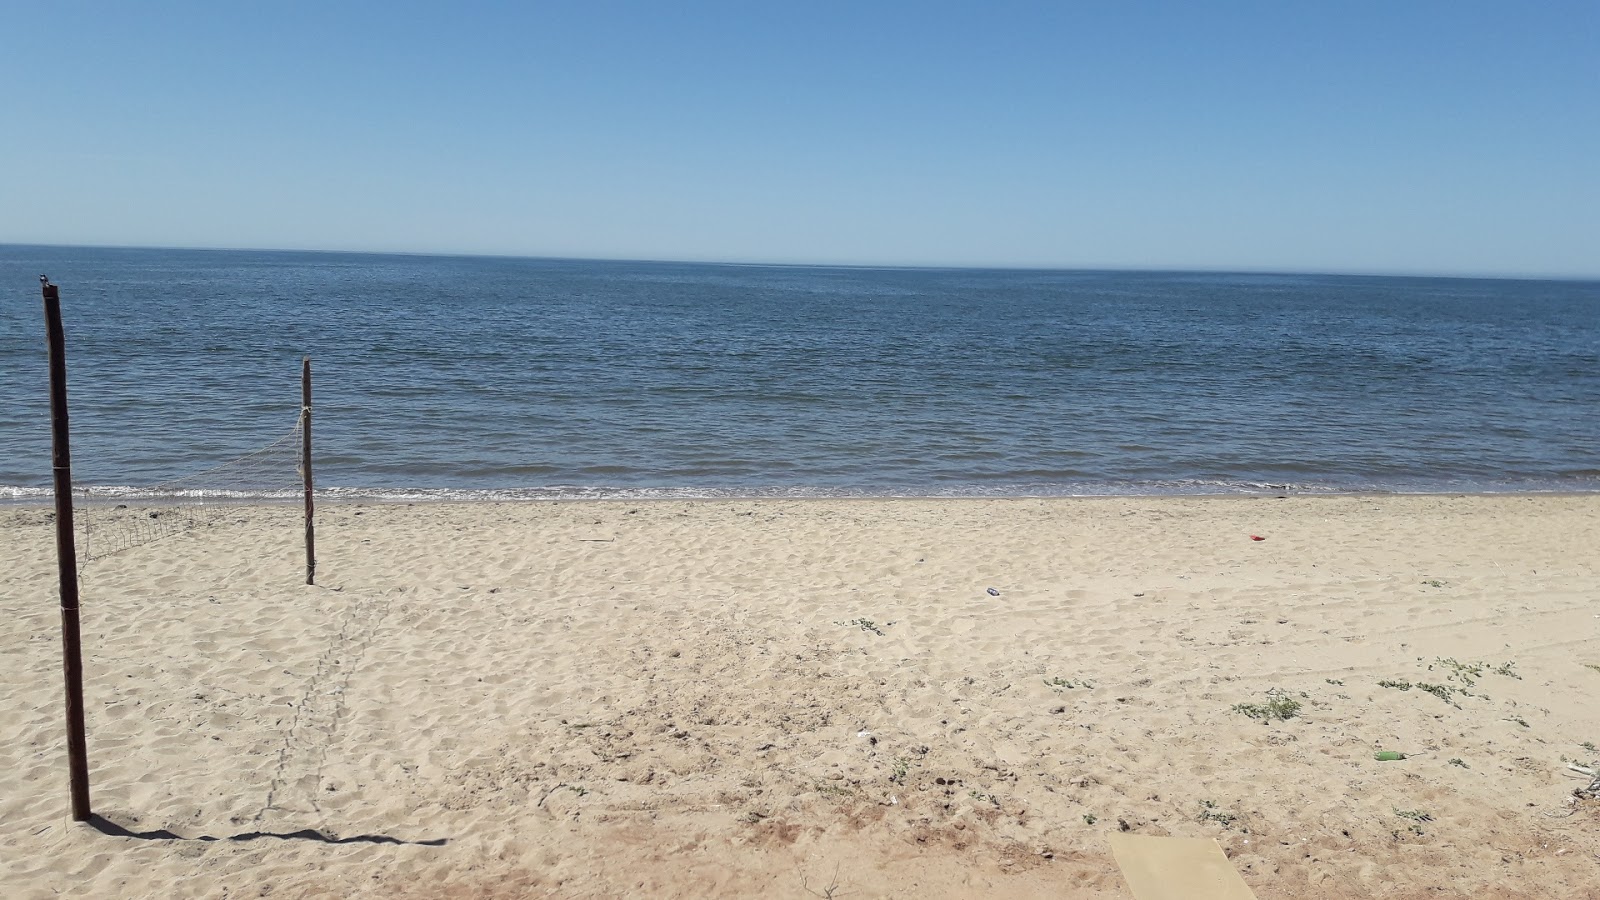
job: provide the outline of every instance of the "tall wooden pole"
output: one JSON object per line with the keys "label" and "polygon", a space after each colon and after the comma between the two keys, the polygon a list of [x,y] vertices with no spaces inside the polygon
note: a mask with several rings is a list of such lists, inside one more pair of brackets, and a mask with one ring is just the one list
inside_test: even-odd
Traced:
{"label": "tall wooden pole", "polygon": [[311,360],[308,356],[303,358],[302,375],[302,395],[303,399],[302,420],[302,457],[301,464],[304,486],[306,566],[306,584],[313,585],[316,564],[314,534],[314,491],[312,461],[312,407]]}
{"label": "tall wooden pole", "polygon": [[85,822],[91,815],[87,761],[76,549],[74,536],[64,332],[62,325],[58,288],[40,275],[47,328],[49,365],[56,536],[63,641],[69,771],[72,819]]}

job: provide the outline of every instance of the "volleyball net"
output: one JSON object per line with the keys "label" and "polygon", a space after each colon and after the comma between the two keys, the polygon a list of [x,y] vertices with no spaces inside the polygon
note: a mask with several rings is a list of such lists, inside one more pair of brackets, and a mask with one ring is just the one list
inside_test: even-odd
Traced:
{"label": "volleyball net", "polygon": [[73,485],[78,571],[91,562],[197,529],[213,526],[235,519],[244,506],[254,503],[297,499],[306,484],[305,412],[301,412],[291,428],[267,444],[224,463],[160,483],[138,486],[100,487]]}
{"label": "volleyball net", "polygon": [[[75,483],[71,476],[70,435],[66,385],[66,350],[58,287],[39,276],[45,305],[51,388],[52,455],[60,569],[81,575],[89,563],[197,529],[236,519],[247,505],[303,497],[305,514],[306,584],[314,584],[315,567],[311,425],[311,359],[304,356],[301,368],[301,407],[291,426],[269,442],[219,464],[158,483],[139,486],[91,486]],[[76,593],[76,586],[64,586],[63,598]]]}

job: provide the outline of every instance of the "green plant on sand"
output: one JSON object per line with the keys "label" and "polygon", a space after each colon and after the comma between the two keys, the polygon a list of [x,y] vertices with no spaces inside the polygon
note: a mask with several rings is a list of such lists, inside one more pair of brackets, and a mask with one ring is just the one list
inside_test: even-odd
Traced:
{"label": "green plant on sand", "polygon": [[1242,713],[1251,718],[1267,722],[1274,720],[1286,721],[1299,715],[1303,705],[1290,696],[1287,691],[1274,687],[1267,691],[1265,700],[1260,703],[1241,703],[1231,707],[1234,711]]}

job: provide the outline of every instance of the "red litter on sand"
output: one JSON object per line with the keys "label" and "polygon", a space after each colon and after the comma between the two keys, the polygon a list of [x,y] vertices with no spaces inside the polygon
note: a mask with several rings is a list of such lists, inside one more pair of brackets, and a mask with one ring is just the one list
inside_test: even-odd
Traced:
{"label": "red litter on sand", "polygon": [[1253,541],[1264,541],[1265,539],[1264,537],[1252,534],[1249,538]]}

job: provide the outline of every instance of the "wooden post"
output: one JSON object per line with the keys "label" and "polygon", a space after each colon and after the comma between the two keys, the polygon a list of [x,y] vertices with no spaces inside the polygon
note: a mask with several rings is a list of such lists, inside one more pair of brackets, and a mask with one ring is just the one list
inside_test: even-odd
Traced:
{"label": "wooden post", "polygon": [[307,355],[303,358],[302,375],[302,396],[303,400],[302,419],[302,457],[301,464],[304,486],[306,566],[306,584],[313,585],[316,565],[314,535],[314,492],[312,462],[312,407],[311,360]]}
{"label": "wooden post", "polygon": [[56,535],[64,659],[69,772],[72,819],[86,822],[91,814],[87,763],[76,548],[74,535],[64,334],[62,325],[58,288],[40,275],[47,329],[52,431],[52,453]]}

